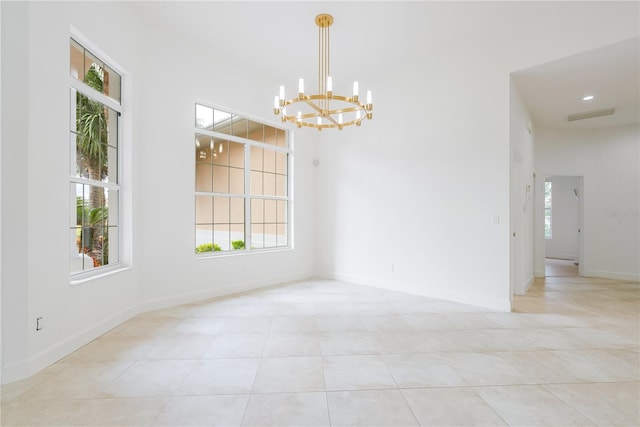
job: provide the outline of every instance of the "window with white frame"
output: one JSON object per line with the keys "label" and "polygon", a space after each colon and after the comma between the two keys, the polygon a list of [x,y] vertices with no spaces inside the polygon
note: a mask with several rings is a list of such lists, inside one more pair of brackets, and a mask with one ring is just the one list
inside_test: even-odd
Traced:
{"label": "window with white frame", "polygon": [[291,154],[287,131],[282,129],[204,105],[195,104],[195,253],[210,255],[215,252],[241,251],[289,247],[289,211],[290,207],[289,184],[289,167]]}
{"label": "window with white frame", "polygon": [[70,47],[70,159],[70,271],[72,275],[116,264],[120,262],[120,229],[119,225],[120,185],[119,169],[121,98],[121,75],[78,42],[71,37]]}

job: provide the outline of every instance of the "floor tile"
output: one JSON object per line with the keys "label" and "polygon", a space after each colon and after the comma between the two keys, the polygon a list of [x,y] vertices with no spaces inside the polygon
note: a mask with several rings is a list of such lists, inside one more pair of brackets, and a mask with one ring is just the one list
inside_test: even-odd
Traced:
{"label": "floor tile", "polygon": [[381,357],[377,355],[356,355],[352,356],[324,356],[324,372],[326,387],[327,391],[338,390],[384,389],[389,388],[397,388],[396,382]]}
{"label": "floor tile", "polygon": [[110,397],[151,397],[172,396],[183,381],[195,366],[195,361],[161,360],[163,361],[140,361],[136,362],[131,366],[97,396],[107,398]]}
{"label": "floor tile", "polygon": [[561,384],[544,386],[550,392],[594,423],[603,426],[627,426],[638,425],[640,418],[640,382],[623,382],[621,383]]}
{"label": "floor tile", "polygon": [[325,392],[309,392],[307,393],[287,393],[265,394],[254,394],[250,396],[242,424],[244,426],[266,427],[271,426],[276,427],[329,426],[329,419]]}
{"label": "floor tile", "polygon": [[249,395],[214,395],[212,396],[186,396],[170,398],[163,410],[154,422],[155,426],[174,426],[178,427],[187,426],[240,426],[249,397]]}
{"label": "floor tile", "polygon": [[318,356],[322,355],[321,344],[321,337],[319,333],[297,333],[293,334],[281,333],[270,333],[264,348],[263,355],[266,357],[289,356]]}
{"label": "floor tile", "polygon": [[363,390],[357,391],[327,392],[327,397],[331,422],[331,426],[415,426],[419,425],[400,390]]}
{"label": "floor tile", "polygon": [[115,380],[135,362],[125,361],[123,362],[94,362],[73,364],[54,374],[47,375],[45,379],[32,387],[21,396],[22,399],[44,400],[55,399],[90,399],[96,397],[105,388]]}
{"label": "floor tile", "polygon": [[208,318],[188,318],[184,319],[173,329],[168,333],[169,336],[184,335],[201,335],[214,336],[220,333],[223,327],[225,320],[224,318],[214,317]]}
{"label": "floor tile", "polygon": [[399,388],[433,387],[452,386],[467,386],[466,382],[444,361],[442,357],[432,353],[421,353],[417,354],[393,354],[383,355],[382,358],[390,371]]}
{"label": "floor tile", "polygon": [[291,315],[287,316],[283,315],[274,316],[271,328],[271,333],[315,333],[319,332],[318,325],[318,319],[316,315]]}
{"label": "floor tile", "polygon": [[325,391],[325,381],[323,367],[323,362],[321,357],[283,357],[281,358],[264,358],[261,363],[258,369],[253,387],[253,393],[288,392],[319,391]]}
{"label": "floor tile", "polygon": [[532,382],[527,377],[511,365],[497,355],[493,354],[473,353],[450,353],[442,355],[443,360],[455,370],[457,374],[465,380],[470,385],[496,385],[523,384]]}
{"label": "floor tile", "polygon": [[177,390],[175,394],[180,396],[189,395],[230,394],[236,394],[249,393],[252,388],[260,360],[253,358],[248,358],[244,359],[215,359],[201,360],[194,364],[193,369],[185,379]]}
{"label": "floor tile", "polygon": [[222,334],[215,337],[212,343],[202,356],[203,359],[245,357],[259,357],[262,355],[268,334]]}
{"label": "floor tile", "polygon": [[155,338],[133,337],[104,336],[91,342],[72,353],[63,359],[64,362],[72,363],[79,362],[94,362],[117,361],[135,361],[141,359],[152,347],[155,342]]}
{"label": "floor tile", "polygon": [[201,358],[213,341],[213,336],[178,336],[158,338],[149,351],[145,354],[144,359],[153,360],[196,360]]}
{"label": "floor tile", "polygon": [[320,342],[323,355],[347,355],[370,354],[378,354],[380,350],[375,339],[374,333],[356,331],[354,332],[328,332],[322,333]]}
{"label": "floor tile", "polygon": [[592,422],[540,385],[524,385],[520,386],[478,387],[473,389],[510,425],[543,426],[593,426]]}
{"label": "floor tile", "polygon": [[409,406],[422,426],[506,426],[505,421],[472,389],[467,387],[459,388],[422,388],[401,390]]}

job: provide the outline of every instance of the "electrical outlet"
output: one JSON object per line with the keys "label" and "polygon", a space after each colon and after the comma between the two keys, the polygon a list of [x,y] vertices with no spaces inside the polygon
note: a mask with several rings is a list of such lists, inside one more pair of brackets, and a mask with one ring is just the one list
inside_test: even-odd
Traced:
{"label": "electrical outlet", "polygon": [[39,331],[43,329],[43,317],[37,317],[36,322],[36,331]]}

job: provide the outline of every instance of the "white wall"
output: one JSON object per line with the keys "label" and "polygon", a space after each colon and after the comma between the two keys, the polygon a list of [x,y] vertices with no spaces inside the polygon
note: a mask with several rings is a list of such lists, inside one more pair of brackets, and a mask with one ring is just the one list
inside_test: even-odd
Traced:
{"label": "white wall", "polygon": [[544,178],[552,180],[552,221],[551,225],[552,239],[545,239],[545,257],[550,258],[577,260],[579,253],[578,247],[579,211],[580,205],[579,200],[573,190],[578,191],[580,186],[579,177],[571,176],[554,176]]}
{"label": "white wall", "polygon": [[533,267],[534,253],[534,199],[535,195],[534,168],[534,151],[533,128],[532,120],[523,102],[516,84],[512,78],[510,96],[510,152],[511,156],[510,187],[510,259],[511,273],[510,277],[512,294],[523,295],[533,283],[534,275]]}
{"label": "white wall", "polygon": [[462,3],[402,3],[407,14],[447,23],[447,36],[429,33],[429,28],[413,22],[389,23],[387,30],[406,34],[407,47],[415,53],[410,64],[399,63],[392,74],[377,77],[371,84],[375,91],[374,120],[353,131],[324,135],[318,150],[317,204],[319,237],[317,248],[319,273],[325,276],[505,310],[510,310],[510,155],[510,78],[511,72],[638,35],[637,6],[630,3],[528,2]]}
{"label": "white wall", "polygon": [[[640,280],[640,184],[640,128],[636,125],[592,130],[569,130],[565,131],[541,129],[535,135],[536,153],[536,169],[540,172],[538,176],[540,186],[544,176],[561,175],[583,176],[583,237],[584,252],[582,261],[583,275],[628,280]],[[536,270],[540,268],[541,258],[536,258]],[[538,236],[537,242],[540,246],[544,240]],[[538,207],[537,212],[543,209]]]}

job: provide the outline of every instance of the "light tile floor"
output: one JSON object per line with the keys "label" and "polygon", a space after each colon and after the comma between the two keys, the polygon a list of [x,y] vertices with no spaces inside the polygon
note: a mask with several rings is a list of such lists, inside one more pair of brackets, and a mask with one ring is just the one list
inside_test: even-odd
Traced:
{"label": "light tile floor", "polygon": [[554,426],[636,426],[640,424],[639,341],[640,284],[575,277],[553,277],[535,283],[526,296],[516,297],[513,313],[492,312],[474,307],[334,281],[308,281],[142,314],[123,324],[31,378],[2,387],[2,425],[155,426],[221,425],[234,426],[348,426],[477,425]]}

